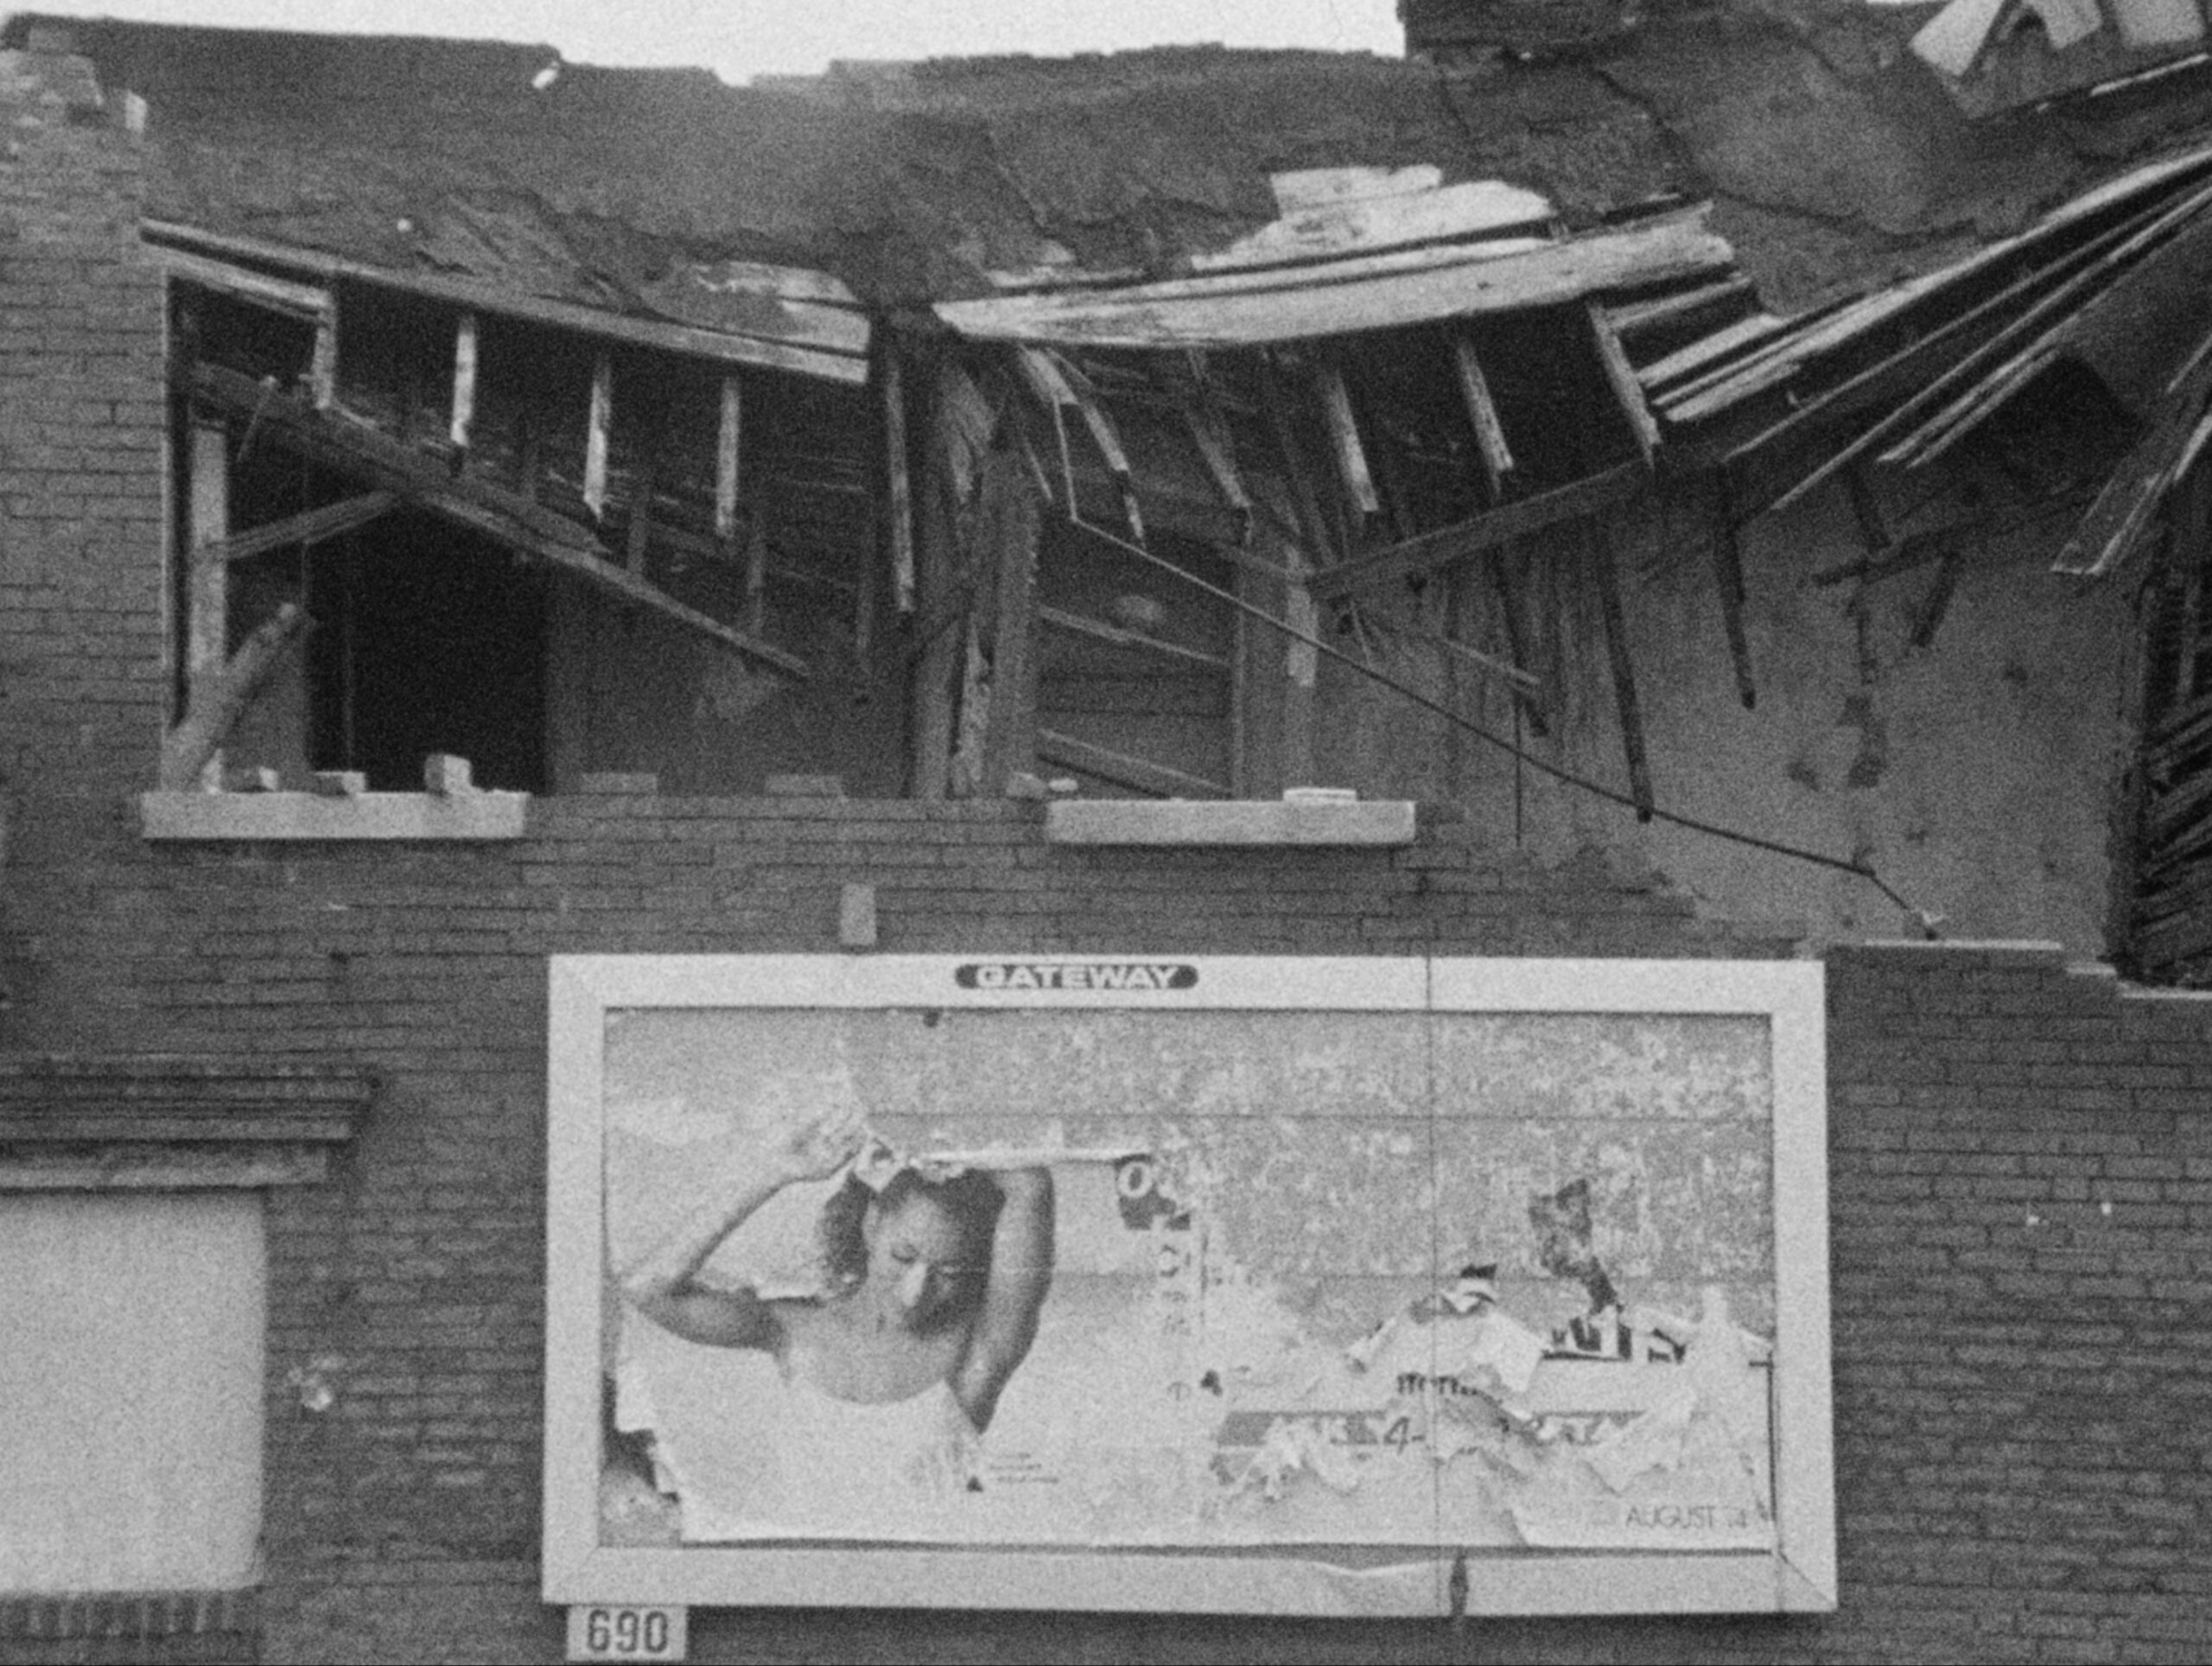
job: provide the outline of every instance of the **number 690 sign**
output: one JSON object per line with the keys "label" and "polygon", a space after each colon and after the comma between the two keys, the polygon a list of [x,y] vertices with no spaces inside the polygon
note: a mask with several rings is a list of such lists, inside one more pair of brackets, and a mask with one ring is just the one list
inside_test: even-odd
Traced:
{"label": "number 690 sign", "polygon": [[567,1657],[571,1661],[608,1662],[683,1662],[687,1651],[686,1608],[596,1605],[571,1606],[569,1610]]}

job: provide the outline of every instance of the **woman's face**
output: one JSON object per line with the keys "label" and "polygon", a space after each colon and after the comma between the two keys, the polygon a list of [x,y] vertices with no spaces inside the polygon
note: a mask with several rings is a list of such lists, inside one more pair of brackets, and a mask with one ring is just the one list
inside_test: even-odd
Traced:
{"label": "woman's face", "polygon": [[969,1272],[963,1234],[947,1209],[925,1194],[911,1194],[888,1209],[871,1203],[863,1218],[862,1233],[868,1256],[868,1282],[891,1290],[909,1326],[918,1329],[944,1312],[957,1299]]}

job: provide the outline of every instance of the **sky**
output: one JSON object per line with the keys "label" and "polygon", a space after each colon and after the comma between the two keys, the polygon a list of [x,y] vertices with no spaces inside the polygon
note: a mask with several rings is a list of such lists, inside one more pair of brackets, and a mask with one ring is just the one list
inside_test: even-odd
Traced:
{"label": "sky", "polygon": [[1214,42],[1232,46],[1294,46],[1398,55],[1403,46],[1393,0],[473,0],[458,7],[449,0],[24,0],[0,10],[156,22],[328,32],[457,35],[552,45],[569,61],[612,65],[681,65],[709,67],[734,83],[755,74],[817,73],[832,59],[899,59],[1016,53],[1056,55],[1154,45]]}

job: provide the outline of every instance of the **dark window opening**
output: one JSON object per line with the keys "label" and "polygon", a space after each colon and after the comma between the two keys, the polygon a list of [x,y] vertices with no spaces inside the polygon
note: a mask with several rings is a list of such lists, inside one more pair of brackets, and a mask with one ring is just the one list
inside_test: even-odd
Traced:
{"label": "dark window opening", "polygon": [[420,791],[424,758],[439,752],[467,759],[477,786],[536,792],[545,788],[545,585],[496,548],[421,515],[400,512],[313,553],[308,605],[316,623],[308,650],[308,750],[315,768],[361,771],[372,791]]}

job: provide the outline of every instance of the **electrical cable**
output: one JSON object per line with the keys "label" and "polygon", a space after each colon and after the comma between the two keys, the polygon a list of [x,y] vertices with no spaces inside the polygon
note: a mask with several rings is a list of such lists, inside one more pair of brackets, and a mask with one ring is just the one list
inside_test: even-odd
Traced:
{"label": "electrical cable", "polygon": [[[1535,755],[1524,747],[1485,728],[1443,703],[1340,649],[1130,541],[1082,518],[1071,506],[1064,518],[1069,525],[1171,575],[1363,676],[1421,708],[1440,716],[1520,762],[1562,783],[1631,810],[1643,810],[1631,796]],[[1648,811],[1650,818],[1689,830],[1847,874],[1867,881],[1913,920],[1928,938],[1936,938],[1936,916],[1918,909],[1881,878],[1870,863],[1859,858],[1840,858],[1654,806]]]}

